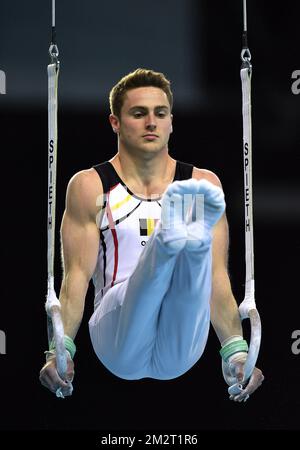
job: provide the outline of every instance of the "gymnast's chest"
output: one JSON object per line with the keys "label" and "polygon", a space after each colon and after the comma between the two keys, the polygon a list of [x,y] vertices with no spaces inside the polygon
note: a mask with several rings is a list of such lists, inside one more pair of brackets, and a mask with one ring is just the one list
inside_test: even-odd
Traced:
{"label": "gymnast's chest", "polygon": [[124,242],[129,249],[131,245],[138,245],[138,247],[143,247],[146,243],[153,232],[157,222],[161,216],[161,205],[159,201],[147,201],[128,194],[122,197],[111,196],[108,200],[102,222],[100,230],[105,231],[110,233],[112,238],[116,239],[120,242]]}

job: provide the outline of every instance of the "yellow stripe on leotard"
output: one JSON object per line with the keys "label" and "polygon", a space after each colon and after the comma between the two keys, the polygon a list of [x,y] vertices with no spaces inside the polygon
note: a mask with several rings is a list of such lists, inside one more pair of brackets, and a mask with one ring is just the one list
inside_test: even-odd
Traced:
{"label": "yellow stripe on leotard", "polygon": [[154,230],[155,226],[155,222],[154,219],[150,218],[147,218],[147,236],[150,236]]}
{"label": "yellow stripe on leotard", "polygon": [[119,208],[129,201],[131,199],[131,195],[127,195],[127,197],[126,197],[121,201],[112,206],[111,205],[111,210],[115,210]]}

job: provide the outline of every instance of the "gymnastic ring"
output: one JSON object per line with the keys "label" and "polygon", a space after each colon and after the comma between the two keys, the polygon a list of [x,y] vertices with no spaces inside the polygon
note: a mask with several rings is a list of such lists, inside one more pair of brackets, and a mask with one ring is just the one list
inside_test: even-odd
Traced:
{"label": "gymnastic ring", "polygon": [[65,398],[62,392],[62,388],[60,386],[58,389],[57,387],[56,393],[56,397],[59,398]]}

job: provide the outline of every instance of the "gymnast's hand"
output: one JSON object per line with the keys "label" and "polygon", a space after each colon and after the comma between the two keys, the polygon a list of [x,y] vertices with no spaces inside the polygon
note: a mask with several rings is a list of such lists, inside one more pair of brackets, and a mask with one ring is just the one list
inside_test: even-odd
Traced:
{"label": "gymnast's hand", "polygon": [[246,401],[252,393],[254,393],[261,385],[264,379],[264,376],[262,372],[259,368],[255,367],[250,378],[245,385],[243,381],[244,373],[244,366],[247,358],[247,354],[231,361],[230,364],[225,363],[223,367],[224,375],[228,377],[234,377],[237,383],[243,384],[243,389],[241,393],[237,395],[230,395],[230,400],[241,402]]}
{"label": "gymnast's hand", "polygon": [[74,377],[74,363],[67,351],[67,369],[66,380],[61,379],[61,378],[58,374],[56,367],[56,357],[55,352],[47,352],[47,361],[42,368],[40,372],[39,378],[42,385],[49,389],[51,392],[56,393],[59,388],[61,388],[61,394],[64,396],[70,396],[73,389],[71,383]]}

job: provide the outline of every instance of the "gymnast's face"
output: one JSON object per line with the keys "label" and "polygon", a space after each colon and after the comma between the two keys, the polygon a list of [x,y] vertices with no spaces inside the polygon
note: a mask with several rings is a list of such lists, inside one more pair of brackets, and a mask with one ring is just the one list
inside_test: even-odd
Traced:
{"label": "gymnast's face", "polygon": [[172,117],[169,102],[166,93],[158,87],[143,87],[132,89],[126,92],[121,110],[120,118],[110,115],[110,121],[113,128],[119,135],[119,149],[124,149],[130,152],[135,151],[147,153],[156,153],[166,149],[172,129]]}

